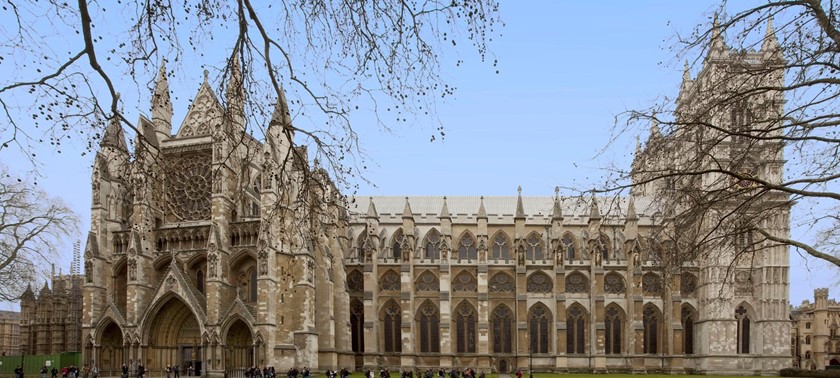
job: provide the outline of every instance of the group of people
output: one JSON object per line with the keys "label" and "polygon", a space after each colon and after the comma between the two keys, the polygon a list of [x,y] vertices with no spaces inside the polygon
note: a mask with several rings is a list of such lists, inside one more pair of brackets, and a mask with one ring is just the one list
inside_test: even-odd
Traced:
{"label": "group of people", "polygon": [[[477,376],[474,369],[468,368],[462,370],[455,368],[448,370],[445,368],[440,368],[437,372],[437,378],[464,378],[485,378],[484,372],[480,372]],[[403,370],[400,375],[400,378],[415,378],[413,377],[421,378],[421,374],[419,370],[415,372],[411,370]],[[387,369],[384,368],[379,370],[379,378],[391,378],[391,372]],[[422,373],[422,378],[435,378],[435,372],[430,368]],[[365,378],[375,378],[374,373],[371,369],[368,369],[365,374]],[[347,378],[348,372],[347,375],[342,375],[341,378]],[[346,373],[346,368],[341,371]]]}
{"label": "group of people", "polygon": [[[140,363],[133,369],[136,373],[136,378],[144,378],[146,371],[145,367],[143,363]],[[121,378],[129,378],[130,369],[128,365],[124,363],[121,367]],[[169,372],[167,372],[167,377],[169,377]],[[167,370],[170,368],[167,366]],[[134,365],[133,362],[132,360],[132,365]]]}
{"label": "group of people", "polygon": [[274,366],[266,366],[262,369],[255,366],[253,366],[245,370],[245,378],[274,378],[276,375]]}

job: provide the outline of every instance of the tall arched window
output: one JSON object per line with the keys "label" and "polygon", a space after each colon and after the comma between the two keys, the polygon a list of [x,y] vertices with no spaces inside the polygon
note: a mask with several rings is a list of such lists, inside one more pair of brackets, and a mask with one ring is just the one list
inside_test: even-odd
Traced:
{"label": "tall arched window", "polygon": [[456,351],[459,353],[476,353],[476,323],[477,319],[475,310],[469,303],[463,302],[456,310],[456,336],[457,340],[456,345]]}
{"label": "tall arched window", "polygon": [[658,354],[659,318],[658,311],[653,305],[649,304],[643,308],[643,326],[644,330],[643,335],[644,338],[643,343],[643,353],[650,354]]}
{"label": "tall arched window", "polygon": [[578,305],[574,305],[568,310],[566,322],[566,328],[567,336],[566,340],[567,352],[569,354],[579,354],[586,353],[584,348],[586,331],[585,326],[585,314],[583,309]]}
{"label": "tall arched window", "polygon": [[750,354],[750,333],[751,321],[748,312],[744,306],[739,306],[736,310],[735,315],[737,322],[737,352],[740,354]]}
{"label": "tall arched window", "polygon": [[694,347],[693,349],[694,341],[694,324],[695,320],[694,313],[690,307],[684,306],[681,311],[682,324],[683,328],[683,334],[684,354],[689,355],[694,354]]}
{"label": "tall arched window", "polygon": [[439,316],[437,308],[432,303],[427,301],[420,308],[418,312],[419,333],[420,349],[420,353],[440,353],[439,327]]}
{"label": "tall arched window", "polygon": [[469,234],[464,234],[461,239],[459,245],[459,259],[466,260],[473,260],[477,259],[477,251],[475,239]]}
{"label": "tall arched window", "polygon": [[507,237],[502,231],[496,234],[493,240],[493,244],[491,254],[493,259],[497,260],[499,259],[506,260],[510,259],[510,245],[509,241]]}
{"label": "tall arched window", "polygon": [[613,305],[607,308],[605,312],[605,354],[620,354],[622,349],[621,347],[622,335],[622,326],[623,322],[622,313],[617,306]]}
{"label": "tall arched window", "polygon": [[364,353],[364,312],[363,305],[359,300],[354,299],[350,305],[351,340],[352,351],[356,353]]}
{"label": "tall arched window", "polygon": [[403,235],[402,230],[397,230],[392,239],[391,252],[391,258],[398,260],[402,258],[402,244],[404,236]]}
{"label": "tall arched window", "polygon": [[401,322],[401,308],[395,301],[391,300],[384,306],[382,314],[384,345],[384,352],[397,353],[402,351]]}
{"label": "tall arched window", "polygon": [[512,353],[512,322],[513,324],[512,312],[509,308],[503,305],[499,305],[494,311],[492,317],[493,349],[493,353]]}
{"label": "tall arched window", "polygon": [[538,234],[534,232],[529,235],[526,240],[526,258],[532,260],[539,260],[543,259],[543,250],[542,239]]}
{"label": "tall arched window", "polygon": [[427,235],[424,247],[424,258],[429,259],[440,259],[440,248],[441,238],[440,233],[435,229],[431,229]]}
{"label": "tall arched window", "polygon": [[249,302],[257,302],[257,294],[258,293],[257,286],[257,273],[256,269],[252,268],[249,273],[250,277],[249,292]]}
{"label": "tall arched window", "polygon": [[543,304],[537,304],[532,309],[529,318],[529,329],[530,351],[533,353],[541,353],[539,354],[549,353],[549,331],[550,333],[549,325],[551,322],[551,315],[548,309]]}
{"label": "tall arched window", "polygon": [[204,293],[205,287],[205,279],[203,270],[199,269],[196,273],[196,278],[197,288],[199,292]]}
{"label": "tall arched window", "polygon": [[574,239],[572,235],[566,232],[561,240],[565,251],[566,259],[571,260],[575,259],[577,257],[576,254]]}

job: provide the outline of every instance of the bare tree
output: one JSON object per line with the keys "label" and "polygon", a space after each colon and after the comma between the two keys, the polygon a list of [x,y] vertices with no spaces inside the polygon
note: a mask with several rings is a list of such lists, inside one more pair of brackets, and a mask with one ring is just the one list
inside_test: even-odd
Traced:
{"label": "bare tree", "polygon": [[[310,147],[310,151],[337,180],[356,175],[363,167],[357,135],[349,119],[352,111],[373,109],[379,124],[366,126],[387,129],[416,119],[419,114],[433,120],[437,101],[455,92],[442,75],[444,63],[460,64],[462,59],[452,53],[471,43],[483,61],[489,56],[487,48],[498,24],[498,5],[494,0],[358,1],[282,1],[262,4],[246,0],[149,1],[105,3],[11,0],[4,7],[12,22],[0,32],[0,64],[8,67],[0,85],[0,115],[5,119],[0,128],[0,152],[14,147],[37,162],[32,153],[35,144],[47,141],[59,147],[69,137],[87,136],[92,150],[112,117],[142,136],[138,126],[123,111],[123,105],[129,98],[145,104],[154,88],[158,71],[170,78],[185,68],[194,73],[197,65],[205,66],[218,85],[213,89],[224,104],[232,99],[223,95],[225,86],[234,81],[242,95],[240,102],[247,132],[263,136],[276,101],[287,91],[297,113],[313,121],[299,120],[288,132],[297,132],[299,143]],[[162,70],[165,61],[170,72]]]}
{"label": "bare tree", "polygon": [[[702,254],[728,264],[727,279],[738,281],[732,272],[759,262],[774,264],[773,258],[789,247],[840,267],[840,232],[838,179],[840,175],[840,140],[838,136],[840,121],[840,30],[837,16],[840,8],[835,2],[805,1],[772,1],[729,15],[718,13],[688,36],[678,36],[677,57],[687,60],[678,98],[666,98],[647,109],[628,111],[621,116],[613,141],[622,135],[648,135],[643,144],[639,141],[631,170],[614,169],[604,189],[657,199],[651,213],[659,213],[663,237],[678,242],[671,255],[678,264]],[[790,237],[790,227],[806,230],[806,237]]]}
{"label": "bare tree", "polygon": [[59,199],[50,197],[29,182],[12,178],[5,167],[0,166],[0,240],[0,300],[11,301],[18,299],[26,286],[32,282],[58,254],[58,248],[63,245],[63,240],[77,231],[78,217]]}

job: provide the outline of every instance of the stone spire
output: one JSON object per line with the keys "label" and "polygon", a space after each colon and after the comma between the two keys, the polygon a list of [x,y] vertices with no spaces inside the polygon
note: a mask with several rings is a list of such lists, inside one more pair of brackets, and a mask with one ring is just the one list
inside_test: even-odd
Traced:
{"label": "stone spire", "polygon": [[661,133],[660,129],[658,125],[659,123],[657,117],[656,119],[656,114],[653,114],[651,118],[650,135],[649,139],[647,140],[651,141],[661,137]]}
{"label": "stone spire", "polygon": [[601,219],[601,215],[597,202],[596,196],[593,193],[592,200],[592,201],[590,205],[589,218],[591,220],[599,220]]}
{"label": "stone spire", "polygon": [[413,218],[413,213],[411,209],[408,196],[406,196],[405,199],[405,205],[403,210],[402,217],[404,219],[409,218]]}
{"label": "stone spire", "polygon": [[562,208],[561,202],[559,194],[559,187],[555,187],[555,195],[552,214],[552,220],[561,220],[563,219]]}
{"label": "stone spire", "polygon": [[369,205],[367,213],[367,218],[374,218],[374,219],[379,217],[377,211],[375,207],[374,202],[372,197],[370,197],[369,201]]}
{"label": "stone spire", "polygon": [[118,117],[114,116],[107,126],[100,142],[100,148],[111,147],[118,151],[127,153],[128,151],[123,130]]}
{"label": "stone spire", "polygon": [[151,103],[152,119],[158,139],[163,140],[171,136],[171,122],[173,114],[173,107],[170,98],[169,88],[165,64],[165,61],[161,65],[156,81]]}
{"label": "stone spire", "polygon": [[517,200],[516,211],[514,219],[523,219],[526,217],[525,215],[522,197],[521,192],[522,194],[522,188],[520,185],[517,190],[518,190],[518,195]]}
{"label": "stone spire", "polygon": [[477,216],[478,219],[487,219],[487,215],[484,203],[484,196],[480,196],[480,204]]}
{"label": "stone spire", "polygon": [[634,197],[632,196],[631,195],[628,201],[628,206],[626,219],[629,220],[638,220],[638,217],[636,211]]}
{"label": "stone spire", "polygon": [[443,203],[439,218],[446,219],[452,218],[448,208],[446,195],[443,198]]}
{"label": "stone spire", "polygon": [[235,129],[244,130],[244,103],[245,99],[244,88],[244,83],[239,63],[239,59],[237,59],[239,55],[237,47],[233,54],[232,62],[230,64],[230,75],[226,91],[227,108],[230,114],[232,122],[236,125]]}
{"label": "stone spire", "polygon": [[719,23],[718,18],[718,13],[715,13],[711,33],[711,38],[709,48],[709,57],[714,58],[722,58],[727,48],[724,41],[723,36],[721,32]]}
{"label": "stone spire", "polygon": [[772,14],[768,17],[766,31],[764,39],[762,43],[762,51],[766,54],[775,55],[779,53],[779,42],[777,37],[775,33],[773,22],[773,18]]}

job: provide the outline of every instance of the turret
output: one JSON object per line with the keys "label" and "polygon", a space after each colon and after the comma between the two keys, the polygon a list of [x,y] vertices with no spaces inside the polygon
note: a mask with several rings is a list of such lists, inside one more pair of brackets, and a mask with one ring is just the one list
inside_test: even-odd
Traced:
{"label": "turret", "polygon": [[244,131],[244,104],[245,100],[244,89],[244,83],[238,57],[239,57],[238,48],[234,51],[230,69],[230,75],[226,91],[227,112],[230,116],[231,126],[232,130]]}
{"label": "turret", "polygon": [[768,19],[766,29],[765,36],[763,41],[761,50],[764,54],[764,59],[768,59],[779,58],[781,55],[778,38],[776,36],[773,24],[773,16],[771,15]]}
{"label": "turret", "polygon": [[157,78],[151,102],[152,120],[157,138],[162,141],[170,138],[172,129],[173,106],[170,100],[169,88],[165,64],[165,61],[161,66]]}

